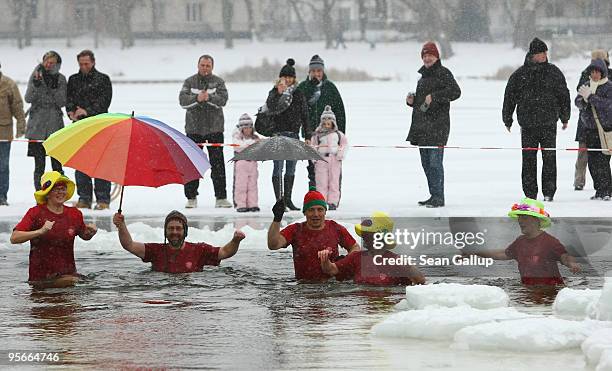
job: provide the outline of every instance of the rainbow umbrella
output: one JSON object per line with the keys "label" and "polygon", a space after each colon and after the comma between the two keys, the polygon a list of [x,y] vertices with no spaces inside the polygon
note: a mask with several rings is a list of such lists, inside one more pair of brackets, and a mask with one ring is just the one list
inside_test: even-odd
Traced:
{"label": "rainbow umbrella", "polygon": [[[80,120],[52,134],[43,144],[48,155],[58,160],[64,165],[80,171],[94,178],[104,179],[125,186],[141,186],[158,187],[168,184],[185,184],[190,181],[203,177],[210,166],[207,156],[192,140],[173,128],[157,120],[147,117],[116,113],[105,113]],[[119,212],[121,212],[123,193],[122,189]]]}

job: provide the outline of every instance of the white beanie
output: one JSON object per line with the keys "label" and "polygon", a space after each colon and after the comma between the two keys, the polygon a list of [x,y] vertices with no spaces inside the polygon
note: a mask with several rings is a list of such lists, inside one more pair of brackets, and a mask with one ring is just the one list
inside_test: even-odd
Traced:
{"label": "white beanie", "polygon": [[324,110],[321,115],[320,120],[322,123],[324,119],[331,119],[335,124],[336,122],[336,117],[334,113],[329,105],[326,105]]}
{"label": "white beanie", "polygon": [[246,113],[245,113],[240,116],[238,125],[237,126],[238,128],[253,127],[253,121],[250,116]]}

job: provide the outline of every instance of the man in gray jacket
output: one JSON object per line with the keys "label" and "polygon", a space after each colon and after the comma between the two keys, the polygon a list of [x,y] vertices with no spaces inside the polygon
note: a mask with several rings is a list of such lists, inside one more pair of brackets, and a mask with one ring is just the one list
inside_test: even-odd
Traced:
{"label": "man in gray jacket", "polygon": [[[185,127],[186,135],[197,143],[224,143],[224,120],[223,109],[228,99],[228,93],[222,78],[212,74],[215,60],[209,55],[202,55],[198,61],[198,73],[186,79],[179,95],[179,101],[182,108],[186,109],[186,123]],[[229,208],[233,205],[227,201],[226,186],[225,165],[222,146],[207,146],[211,167],[211,176],[213,183],[216,200],[215,207]],[[185,185],[185,195],[188,200],[186,208],[197,208],[197,200],[199,180],[195,180]]]}

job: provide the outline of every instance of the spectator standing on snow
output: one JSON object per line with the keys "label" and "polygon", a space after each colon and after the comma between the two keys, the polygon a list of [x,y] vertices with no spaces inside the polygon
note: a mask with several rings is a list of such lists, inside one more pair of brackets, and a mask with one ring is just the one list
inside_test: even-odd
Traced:
{"label": "spectator standing on snow", "polygon": [[9,170],[11,142],[13,139],[13,118],[16,118],[16,128],[15,137],[18,138],[25,134],[25,117],[23,107],[23,101],[16,83],[11,79],[5,75],[0,71],[0,206],[7,206],[8,194],[10,179],[9,174]]}
{"label": "spectator standing on snow", "polygon": [[[235,207],[237,212],[256,212],[260,211],[258,204],[258,166],[257,161],[238,160],[234,164],[234,193],[233,198]],[[236,154],[240,152],[247,147],[260,140],[259,136],[253,132],[253,119],[246,113],[240,117],[239,122],[233,134],[233,143],[239,145],[233,148]]]}
{"label": "spectator standing on snow", "polygon": [[[586,171],[588,160],[588,155],[587,151],[578,151],[575,167],[574,184],[574,188],[577,192],[584,188],[586,181]],[[598,59],[605,61],[608,71],[608,76],[612,76],[612,69],[609,68],[609,55],[607,51],[602,49],[596,49],[591,52],[591,61]],[[576,132],[576,140],[579,144],[579,148],[587,148],[584,132],[584,127],[581,116],[579,117]],[[588,83],[590,78],[590,74],[587,69],[583,70],[578,84],[575,91],[578,91],[584,85]]]}
{"label": "spectator standing on snow", "polygon": [[[179,95],[180,106],[186,110],[186,121],[185,130],[188,137],[197,143],[224,143],[224,120],[223,107],[227,104],[228,94],[224,80],[213,74],[214,60],[211,55],[202,55],[198,61],[198,72],[185,80]],[[225,166],[222,146],[207,146],[211,168],[211,175],[216,199],[215,208],[229,208],[233,205],[227,201]],[[199,184],[199,180],[194,180],[184,185],[185,195],[188,201],[185,208],[196,208]]]}
{"label": "spectator standing on snow", "polygon": [[[29,79],[24,101],[31,104],[26,129],[26,138],[30,140],[27,155],[34,158],[35,163],[33,180],[35,189],[40,191],[40,183],[41,177],[45,171],[46,152],[42,144],[50,135],[64,127],[62,108],[66,105],[67,93],[67,84],[65,76],[59,72],[62,61],[60,55],[54,51],[50,51],[44,54],[42,63],[38,64]],[[51,157],[52,169],[63,175],[62,163]]]}
{"label": "spectator standing on snow", "polygon": [[[412,121],[407,139],[414,146],[446,146],[450,130],[450,102],[460,98],[461,91],[452,73],[441,64],[438,48],[434,42],[427,42],[422,46],[421,55],[423,65],[418,71],[422,76],[418,82],[415,94],[409,94],[406,99],[406,104],[413,108]],[[430,195],[429,199],[417,202],[419,206],[425,206],[431,208],[443,207],[445,203],[444,188],[444,173],[443,162],[444,148],[419,148],[421,163],[427,178]]]}
{"label": "spectator standing on snow", "polygon": [[[579,94],[574,101],[580,112],[580,120],[583,126],[583,131],[586,147],[593,149],[602,148],[601,140],[604,131],[612,131],[612,83],[608,79],[608,67],[602,59],[595,59],[586,70],[590,76],[589,81],[579,89]],[[601,151],[588,151],[588,165],[593,181],[596,194],[590,199],[609,201],[612,196],[612,181],[610,165],[610,155]]]}
{"label": "spectator standing on snow", "polygon": [[323,157],[325,161],[319,160],[315,162],[315,169],[317,189],[325,198],[328,204],[329,210],[336,210],[340,200],[340,175],[342,171],[342,164],[348,144],[346,137],[338,128],[336,122],[336,118],[330,106],[326,106],[324,111],[321,116],[320,123],[312,137],[312,145],[316,147],[319,154]]}
{"label": "spectator standing on snow", "polygon": [[[112,87],[110,79],[107,75],[100,72],[95,68],[95,56],[91,50],[83,50],[77,56],[79,67],[79,72],[71,76],[68,81],[66,110],[70,119],[74,122],[89,117],[108,112],[112,97]],[[79,198],[76,207],[90,209],[92,204],[92,195],[95,187],[96,203],[95,210],[101,210],[108,209],[110,202],[111,182],[103,179],[94,179],[94,187],[92,187],[92,178],[76,169],[75,176]]]}
{"label": "spectator standing on snow", "polygon": [[[521,128],[521,144],[523,148],[556,148],[557,120],[561,120],[564,131],[567,127],[570,116],[570,97],[565,78],[561,71],[554,65],[548,62],[547,53],[548,49],[546,44],[538,38],[534,38],[531,43],[523,65],[510,76],[505,91],[502,114],[503,121],[509,133],[513,122],[513,113],[516,108],[518,122]],[[537,170],[537,150],[522,150],[522,185],[525,196],[533,199],[537,198],[538,193]],[[556,182],[557,174],[555,150],[542,150],[542,192],[544,196],[544,201],[552,201],[557,187]]]}
{"label": "spectator standing on snow", "polygon": [[[324,69],[325,67],[323,59],[318,55],[314,55],[311,59],[309,65],[309,74],[307,78],[298,85],[297,89],[303,93],[306,99],[308,105],[309,123],[308,128],[312,133],[319,124],[319,119],[326,106],[330,106],[336,117],[337,125],[339,130],[346,134],[346,119],[344,106],[342,98],[337,88],[333,82],[327,78]],[[310,161],[308,167],[309,186],[315,186],[315,176],[314,163]]]}
{"label": "spectator standing on snow", "polygon": [[[279,73],[279,78],[274,86],[270,91],[266,103],[267,108],[272,114],[272,119],[274,123],[273,135],[279,135],[299,139],[299,133],[301,128],[306,143],[310,143],[311,135],[312,131],[308,125],[309,120],[308,115],[308,107],[303,93],[297,89],[296,71],[294,67],[295,61],[290,58],[285,66],[282,67]],[[285,172],[283,181],[284,199],[285,205],[291,210],[300,210],[293,203],[291,199],[295,176],[295,170],[297,161],[289,161],[275,160],[272,179],[273,187],[276,201],[280,198],[280,183],[283,166],[285,166]]]}

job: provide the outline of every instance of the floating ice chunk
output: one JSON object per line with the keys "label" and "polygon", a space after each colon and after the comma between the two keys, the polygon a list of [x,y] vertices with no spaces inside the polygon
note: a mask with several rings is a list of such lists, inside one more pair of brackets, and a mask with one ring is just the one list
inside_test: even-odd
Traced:
{"label": "floating ice chunk", "polygon": [[410,309],[422,309],[431,305],[437,305],[447,307],[452,307],[462,305],[467,305],[474,308],[481,309],[487,309],[504,307],[508,307],[509,298],[503,289],[494,286],[480,285],[465,285],[453,283],[441,283],[437,284],[410,286],[406,287],[406,307]]}
{"label": "floating ice chunk", "polygon": [[555,318],[539,318],[522,319],[511,321],[502,321],[498,323],[487,323],[463,328],[454,335],[455,342],[454,347],[464,349],[499,350],[506,350],[524,352],[533,352],[552,351],[578,347],[591,334],[602,327],[605,322],[591,321],[573,321]]}
{"label": "floating ice chunk", "polygon": [[603,352],[608,351],[612,352],[612,328],[604,328],[594,332],[582,343],[581,348],[589,365],[598,365],[602,356]]}
{"label": "floating ice chunk", "polygon": [[603,352],[600,359],[599,363],[597,366],[595,371],[612,371],[612,350],[607,349]]}
{"label": "floating ice chunk", "polygon": [[588,289],[580,290],[568,288],[564,288],[558,292],[553,305],[553,310],[555,314],[559,316],[574,317],[582,319],[586,317],[589,312],[589,308],[596,304],[600,297],[602,290],[592,290]]}
{"label": "floating ice chunk", "polygon": [[605,283],[600,297],[598,301],[592,308],[589,314],[589,317],[602,321],[612,321],[612,277],[606,277]]}
{"label": "floating ice chunk", "polygon": [[519,312],[512,308],[500,308],[483,310],[472,308],[468,306],[450,307],[430,307],[426,309],[405,311],[392,314],[382,322],[373,326],[371,331],[373,335],[383,337],[415,338],[436,340],[451,339],[457,331],[467,326],[494,321],[514,320],[530,316]]}

